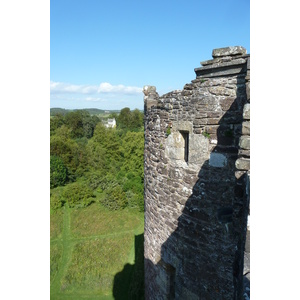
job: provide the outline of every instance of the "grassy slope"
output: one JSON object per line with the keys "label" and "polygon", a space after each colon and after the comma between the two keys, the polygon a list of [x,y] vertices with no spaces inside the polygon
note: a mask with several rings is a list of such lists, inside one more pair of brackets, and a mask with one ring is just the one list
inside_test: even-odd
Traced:
{"label": "grassy slope", "polygon": [[[143,231],[143,214],[133,211],[127,210],[111,212],[94,204],[89,207],[81,209],[72,209],[65,207],[62,212],[51,216],[51,299],[125,299],[129,288],[135,289],[134,284],[130,282],[130,277],[134,278],[140,275],[137,266],[133,265],[135,254],[137,247],[137,236],[139,236],[139,252],[141,252],[142,243],[141,238]],[[139,261],[139,269],[143,266]],[[121,282],[118,278],[122,278]]]}

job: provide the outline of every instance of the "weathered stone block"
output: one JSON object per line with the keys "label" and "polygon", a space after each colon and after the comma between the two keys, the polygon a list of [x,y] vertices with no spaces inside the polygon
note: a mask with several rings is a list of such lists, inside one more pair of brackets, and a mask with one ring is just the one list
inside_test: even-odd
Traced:
{"label": "weathered stone block", "polygon": [[218,77],[222,76],[235,75],[240,74],[247,71],[246,66],[246,60],[241,58],[226,62],[224,62],[220,64],[217,64],[207,65],[200,68],[195,68],[194,70],[196,74],[197,78],[198,78],[203,81],[207,80],[207,78]]}
{"label": "weathered stone block", "polygon": [[213,58],[225,56],[243,55],[247,53],[247,51],[244,47],[240,46],[230,46],[232,47],[227,47],[215,49],[213,50],[212,55]]}
{"label": "weathered stone block", "polygon": [[172,130],[175,131],[186,131],[190,133],[192,133],[193,125],[193,123],[189,121],[176,121],[172,123]]}
{"label": "weathered stone block", "polygon": [[250,157],[250,150],[248,150],[240,149],[238,153],[239,156]]}
{"label": "weathered stone block", "polygon": [[193,85],[191,84],[185,84],[184,89],[185,90],[192,90],[193,89]]}
{"label": "weathered stone block", "polygon": [[[170,179],[176,179],[174,180],[182,179],[183,177],[183,175],[181,171],[179,170],[181,169],[170,168],[169,171],[168,175]],[[179,190],[179,189],[180,188],[176,189]]]}
{"label": "weathered stone block", "polygon": [[219,57],[209,60],[207,60],[199,63],[203,66],[214,64],[219,64],[223,62],[227,62],[233,60],[233,56],[222,56],[224,57]]}
{"label": "weathered stone block", "polygon": [[250,70],[247,70],[247,73],[245,79],[246,81],[250,81]]}
{"label": "weathered stone block", "polygon": [[220,59],[218,58],[215,59],[207,60],[199,63],[202,65],[203,66],[214,64],[220,62]]}
{"label": "weathered stone block", "polygon": [[145,96],[147,96],[151,93],[154,93],[155,95],[156,91],[156,87],[154,86],[149,86],[147,85],[143,87],[143,92]]}
{"label": "weathered stone block", "polygon": [[246,135],[250,135],[250,121],[244,121],[242,124],[242,134]]}
{"label": "weathered stone block", "polygon": [[250,100],[250,82],[247,82],[246,85],[246,90],[247,100]]}
{"label": "weathered stone block", "polygon": [[236,171],[235,174],[235,176],[237,180],[241,178],[242,178],[242,175],[243,177],[246,173],[246,171]]}
{"label": "weathered stone block", "polygon": [[209,155],[208,147],[209,143],[209,140],[202,135],[193,134],[190,136],[189,151],[189,163],[194,164],[198,164],[202,163],[206,160],[208,159]]}
{"label": "weathered stone block", "polygon": [[168,174],[167,168],[164,166],[159,166],[158,168],[157,166],[157,171],[159,174],[166,175]]}
{"label": "weathered stone block", "polygon": [[211,118],[207,119],[207,125],[215,125],[219,124],[220,118]]}
{"label": "weathered stone block", "polygon": [[248,150],[250,149],[250,137],[248,136],[242,136],[241,135],[239,144],[240,148]]}
{"label": "weathered stone block", "polygon": [[182,95],[184,96],[188,96],[193,94],[193,91],[191,90],[183,90]]}
{"label": "weathered stone block", "polygon": [[152,107],[156,107],[158,103],[158,101],[156,100],[150,100],[152,99],[146,100],[145,98],[145,103],[147,110],[151,108]]}
{"label": "weathered stone block", "polygon": [[220,126],[218,125],[212,125],[208,126],[205,126],[205,127],[203,131],[211,135],[212,134],[216,134],[218,129]]}
{"label": "weathered stone block", "polygon": [[250,170],[250,159],[244,158],[240,158],[236,161],[235,165],[238,170]]}
{"label": "weathered stone block", "polygon": [[216,112],[208,111],[206,115],[207,115],[207,118],[221,118],[223,116],[223,112]]}
{"label": "weathered stone block", "polygon": [[248,103],[244,105],[243,112],[243,118],[246,120],[250,120],[250,104]]}
{"label": "weathered stone block", "polygon": [[204,118],[202,119],[195,119],[193,123],[194,123],[194,126],[201,125],[206,125],[208,121],[208,119]]}
{"label": "weathered stone block", "polygon": [[236,98],[237,97],[224,97],[219,100],[219,102],[221,107],[223,111],[226,111],[230,109],[230,108],[233,104]]}
{"label": "weathered stone block", "polygon": [[233,97],[236,96],[236,92],[235,90],[226,88],[226,87],[219,86],[217,87],[212,87],[208,89],[210,93],[215,95],[222,96],[229,96]]}

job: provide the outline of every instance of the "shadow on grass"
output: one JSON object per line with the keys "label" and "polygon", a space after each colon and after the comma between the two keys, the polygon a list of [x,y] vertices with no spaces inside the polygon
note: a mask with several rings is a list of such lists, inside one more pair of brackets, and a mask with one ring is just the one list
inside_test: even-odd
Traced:
{"label": "shadow on grass", "polygon": [[144,299],[144,234],[139,235],[135,236],[135,261],[134,265],[128,264],[124,266],[123,270],[115,275],[113,287],[113,293],[114,299],[119,300],[128,300],[126,299],[135,300],[140,300]]}

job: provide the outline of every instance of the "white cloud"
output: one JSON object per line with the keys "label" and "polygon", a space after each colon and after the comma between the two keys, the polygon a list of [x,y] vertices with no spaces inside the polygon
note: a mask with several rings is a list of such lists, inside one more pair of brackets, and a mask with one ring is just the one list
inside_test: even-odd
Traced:
{"label": "white cloud", "polygon": [[102,83],[101,82],[99,86],[93,85],[76,85],[67,83],[50,81],[50,90],[51,94],[77,93],[78,94],[99,94],[103,93],[120,94],[128,95],[141,94],[142,92],[142,88],[138,87],[131,86],[117,85],[110,85],[112,84],[106,82]]}
{"label": "white cloud", "polygon": [[50,81],[50,107],[59,107],[72,109],[77,108],[97,107],[98,108],[111,110],[114,109],[121,109],[125,107],[129,107],[133,109],[137,108],[142,109],[144,104],[143,97],[142,88],[133,86],[117,85],[113,85],[107,82],[103,82],[98,85],[79,85],[61,82]]}
{"label": "white cloud", "polygon": [[91,97],[87,97],[83,100],[87,101],[96,102],[101,102],[106,101],[104,99],[100,98]]}
{"label": "white cloud", "polygon": [[114,86],[109,83],[105,82],[99,85],[98,92],[101,93],[101,92],[106,93],[114,93],[133,94],[137,94],[142,92],[142,88],[129,86],[119,85]]}
{"label": "white cloud", "polygon": [[79,93],[82,88],[82,86],[78,85],[74,85],[60,82],[56,82],[50,81],[50,92],[53,93]]}

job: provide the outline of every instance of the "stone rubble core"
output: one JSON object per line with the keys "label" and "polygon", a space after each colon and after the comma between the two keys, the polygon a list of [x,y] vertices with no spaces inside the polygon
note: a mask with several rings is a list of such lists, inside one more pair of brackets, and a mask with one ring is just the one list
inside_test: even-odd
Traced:
{"label": "stone rubble core", "polygon": [[214,49],[212,53],[213,59],[201,62],[202,67],[195,69],[196,78],[184,86],[183,90],[178,90],[159,96],[154,86],[144,86],[145,136],[144,173],[145,222],[144,243],[145,271],[145,299],[206,299],[239,300],[250,296],[250,222],[247,230],[247,217],[250,211],[250,56],[242,46]]}

